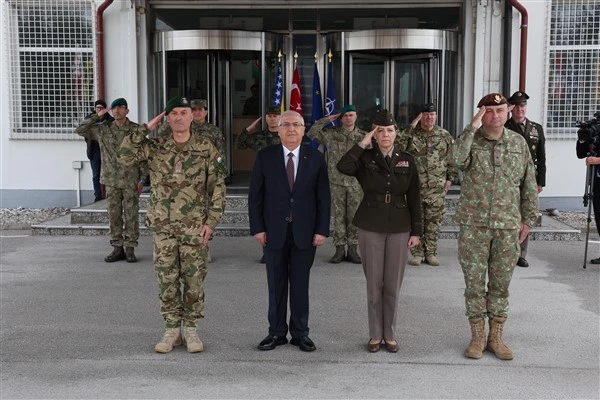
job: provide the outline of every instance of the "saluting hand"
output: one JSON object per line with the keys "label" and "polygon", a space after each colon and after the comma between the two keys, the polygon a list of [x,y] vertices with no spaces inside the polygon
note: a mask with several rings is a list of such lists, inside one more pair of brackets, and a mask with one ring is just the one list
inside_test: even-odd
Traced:
{"label": "saluting hand", "polygon": [[422,113],[419,113],[413,121],[412,120],[411,125],[414,129],[416,127],[418,123],[421,119],[422,117]]}
{"label": "saluting hand", "polygon": [[109,112],[111,110],[108,108],[102,108],[104,109],[100,110],[96,113],[98,117],[101,117]]}
{"label": "saluting hand", "polygon": [[481,127],[482,125],[482,118],[485,113],[486,109],[485,106],[481,106],[478,111],[473,118],[472,117],[471,124],[472,126],[477,129]]}
{"label": "saluting hand", "polygon": [[366,148],[370,147],[371,145],[373,136],[377,128],[374,128],[373,130],[366,134],[362,140],[361,141],[361,147]]}
{"label": "saluting hand", "polygon": [[253,133],[257,130],[258,123],[261,121],[262,117],[260,117],[250,124],[246,129],[249,134]]}
{"label": "saluting hand", "polygon": [[160,126],[162,119],[165,115],[166,114],[164,111],[158,115],[151,120],[147,123],[147,126],[149,130],[154,130]]}
{"label": "saluting hand", "polygon": [[328,116],[328,120],[331,122],[337,119],[341,113],[336,113],[338,114],[333,114]]}

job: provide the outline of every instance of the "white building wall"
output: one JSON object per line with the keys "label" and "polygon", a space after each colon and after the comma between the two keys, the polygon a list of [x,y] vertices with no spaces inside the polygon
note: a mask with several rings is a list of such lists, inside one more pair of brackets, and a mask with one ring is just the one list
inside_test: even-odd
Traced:
{"label": "white building wall", "polygon": [[[546,74],[546,68],[548,48],[547,39],[551,1],[527,0],[521,0],[521,4],[527,9],[529,21],[528,25],[526,83],[525,91],[530,97],[527,110],[527,117],[531,120],[541,123],[545,120]],[[577,159],[575,152],[575,140],[569,140],[552,139],[546,141],[547,172],[546,177],[546,185],[540,197],[562,197],[583,196],[585,183],[586,169],[584,161]],[[509,96],[519,89],[520,33],[521,18],[520,13],[513,8],[512,51],[513,57],[511,61],[511,92],[505,95]]]}
{"label": "white building wall", "polygon": [[[10,124],[7,103],[7,96],[0,96],[0,207],[23,207],[77,206],[77,187],[89,191],[93,190],[90,165],[86,157],[86,146],[84,140],[10,140]],[[130,109],[129,118],[135,122],[139,122],[140,104],[138,96],[138,79],[136,17],[135,11],[130,0],[117,0],[104,12],[106,102],[110,105],[111,101],[119,97],[126,98]],[[0,42],[1,50],[0,93],[10,93],[7,54],[7,38],[2,28]],[[73,161],[84,161],[79,180],[77,170],[73,170]],[[4,20],[5,7],[3,3],[0,9],[0,21]]]}

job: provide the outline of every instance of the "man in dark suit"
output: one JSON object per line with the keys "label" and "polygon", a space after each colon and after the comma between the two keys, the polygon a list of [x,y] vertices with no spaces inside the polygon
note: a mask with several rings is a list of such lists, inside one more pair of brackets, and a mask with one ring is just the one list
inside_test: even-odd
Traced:
{"label": "man in dark suit", "polygon": [[287,317],[288,284],[290,297],[290,308],[289,331],[291,335],[291,344],[297,346],[303,351],[314,351],[316,347],[308,335],[309,296],[309,277],[317,246],[322,245],[329,234],[330,208],[330,191],[326,164],[322,153],[307,146],[301,146],[305,130],[303,118],[296,111],[286,111],[281,116],[278,128],[281,145],[272,145],[258,152],[252,174],[249,193],[249,207],[250,229],[259,244],[266,247],[266,263],[269,297],[268,319],[269,323],[269,335],[257,346],[261,350],[270,350],[287,343],[288,324]]}
{"label": "man in dark suit", "polygon": [[[535,170],[538,194],[542,191],[545,185],[546,167],[545,139],[543,129],[541,125],[526,118],[528,96],[525,92],[517,91],[508,100],[509,104],[514,106],[511,112],[511,116],[505,124],[505,127],[522,135],[526,141],[531,154]],[[517,262],[517,266],[522,267],[530,266],[526,259],[528,244],[528,235],[521,244],[521,252]]]}

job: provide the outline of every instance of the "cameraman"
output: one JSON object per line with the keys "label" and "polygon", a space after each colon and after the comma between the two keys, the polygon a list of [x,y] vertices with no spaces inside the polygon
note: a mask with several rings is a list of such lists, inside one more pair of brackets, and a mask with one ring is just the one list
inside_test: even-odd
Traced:
{"label": "cameraman", "polygon": [[[594,166],[591,170],[593,177],[593,181],[590,189],[592,192],[592,201],[596,226],[600,235],[600,168]],[[585,140],[578,140],[576,144],[576,149],[577,157],[580,159],[586,158],[586,164],[588,167],[594,165],[600,165],[600,157],[596,156],[598,149],[592,144]],[[600,264],[600,257],[595,259],[590,260],[590,264]]]}

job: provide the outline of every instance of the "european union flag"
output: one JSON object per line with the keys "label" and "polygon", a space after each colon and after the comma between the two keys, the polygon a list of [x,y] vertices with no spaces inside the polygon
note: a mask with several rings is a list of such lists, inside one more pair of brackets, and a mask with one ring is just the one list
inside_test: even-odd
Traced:
{"label": "european union flag", "polygon": [[[320,79],[319,75],[316,60],[314,64],[313,83],[312,111],[311,124],[314,124],[315,122],[323,117],[323,107],[322,100]],[[319,147],[319,143],[311,139],[311,147],[315,148],[315,149]]]}
{"label": "european union flag", "polygon": [[283,92],[283,85],[282,72],[281,61],[279,61],[276,76],[272,101],[272,106],[281,106],[283,110],[282,100]]}

